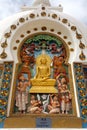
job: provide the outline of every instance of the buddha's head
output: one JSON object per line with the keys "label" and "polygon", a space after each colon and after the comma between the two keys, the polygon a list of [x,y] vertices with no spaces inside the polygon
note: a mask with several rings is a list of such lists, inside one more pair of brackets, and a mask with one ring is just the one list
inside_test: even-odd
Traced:
{"label": "buddha's head", "polygon": [[45,56],[43,56],[40,61],[42,65],[43,63],[45,65],[47,62],[47,60]]}

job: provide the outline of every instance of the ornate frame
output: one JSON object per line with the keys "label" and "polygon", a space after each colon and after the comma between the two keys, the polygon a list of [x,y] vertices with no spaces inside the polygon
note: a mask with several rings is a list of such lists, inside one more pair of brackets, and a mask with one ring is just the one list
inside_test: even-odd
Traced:
{"label": "ornate frame", "polygon": [[[73,63],[74,71],[74,75],[75,81],[77,92],[78,101],[79,105],[78,103],[79,107],[80,113],[81,118],[85,121],[86,120],[87,122],[87,117],[86,112],[87,114],[86,110],[87,112],[87,105],[85,105],[85,102],[87,102],[86,86],[84,79],[84,75],[83,71],[84,61],[83,63],[81,62],[75,62]],[[77,73],[76,68],[77,67],[78,67],[79,65],[80,69]],[[80,83],[82,84],[79,84]]]}
{"label": "ornate frame", "polygon": [[19,63],[21,63],[20,55],[19,51],[24,42],[29,38],[30,38],[36,35],[43,34],[47,34],[51,36],[53,36],[60,40],[60,42],[61,40],[64,45],[67,51],[67,57],[65,61],[65,63],[67,63],[69,59],[70,54],[69,49],[66,43],[62,38],[55,34],[48,32],[37,32],[39,33],[34,33],[30,35],[23,39],[23,40],[20,44],[17,51],[17,55]]}
{"label": "ornate frame", "polygon": [[[51,33],[46,33],[42,32],[44,33],[36,33],[32,35],[30,35],[23,40],[18,49],[18,53],[17,54],[19,63],[16,64],[15,68],[16,68],[14,76],[14,81],[13,85],[12,98],[11,103],[10,114],[10,118],[6,119],[5,124],[5,129],[6,127],[11,128],[14,120],[15,123],[14,122],[15,126],[14,125],[15,129],[17,127],[23,128],[24,127],[28,128],[31,127],[35,128],[35,119],[36,121],[37,117],[44,118],[50,118],[52,121],[53,122],[52,125],[53,128],[63,128],[63,126],[65,127],[72,128],[70,127],[75,128],[80,128],[81,126],[81,119],[79,118],[77,118],[76,106],[75,101],[74,90],[73,85],[72,74],[71,65],[68,63],[69,55],[70,54],[69,51],[67,44],[62,39],[56,35]],[[25,40],[26,40],[30,37],[35,36],[33,35],[37,35],[40,34],[48,34],[52,36],[55,36],[61,40],[65,47],[68,51],[67,52],[67,56],[65,64],[68,65],[69,78],[70,82],[70,89],[72,97],[72,106],[73,114],[69,114],[65,115],[66,114],[62,115],[64,114],[48,114],[50,115],[44,114],[28,114],[28,113],[24,115],[25,114],[14,114],[13,111],[14,104],[15,100],[15,96],[16,88],[15,89],[16,82],[17,70],[20,63],[21,65],[21,61],[19,55],[20,55],[20,51],[19,51]],[[20,120],[19,116],[20,118],[21,116],[21,122]],[[6,124],[10,123],[9,124],[9,125]],[[16,122],[18,124],[15,124]],[[22,121],[22,126],[21,124]],[[71,123],[73,122],[74,124]],[[32,124],[31,122],[32,120]],[[29,120],[26,120],[27,119]],[[63,124],[65,125],[62,125]]]}
{"label": "ornate frame", "polygon": [[[16,90],[16,86],[15,88],[16,84],[16,82],[17,70],[20,63],[21,65],[20,52],[21,51],[19,51],[24,42],[25,41],[30,37],[34,37],[32,36],[42,34],[47,34],[53,36],[54,36],[60,40],[61,40],[64,45],[66,49],[67,51],[68,49],[67,53],[67,57],[65,63],[67,66],[68,64],[68,69],[70,80],[70,91],[72,96],[72,100],[73,114],[61,115],[63,114],[58,114],[57,117],[62,116],[60,117],[64,116],[68,117],[68,116],[72,117],[76,117],[77,116],[76,107],[75,102],[74,104],[75,100],[74,91],[72,77],[71,65],[67,63],[69,58],[69,50],[67,46],[67,45],[64,40],[61,39],[61,38],[54,34],[50,33],[46,33],[42,32],[44,33],[36,33],[32,35],[29,35],[29,37],[26,37],[22,42],[20,45],[18,49],[18,54],[17,52],[19,63],[16,64],[16,68],[15,73],[13,87],[14,85],[12,93],[12,98],[10,112],[10,116],[15,117],[13,116],[18,116],[19,114],[18,115],[14,114],[13,114],[14,100],[15,99],[14,94]],[[28,116],[28,115],[32,117],[33,116],[38,117],[36,116],[41,116],[45,117],[45,115],[43,114],[36,115],[34,114],[30,115],[32,114],[27,114],[24,116]],[[57,116],[54,114],[52,114],[50,115],[47,116],[49,117],[53,116],[52,117]]]}

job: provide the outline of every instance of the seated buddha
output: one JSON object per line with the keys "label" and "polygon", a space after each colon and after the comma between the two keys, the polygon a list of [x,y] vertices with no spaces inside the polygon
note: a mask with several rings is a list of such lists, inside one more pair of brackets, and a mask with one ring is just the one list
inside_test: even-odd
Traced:
{"label": "seated buddha", "polygon": [[50,73],[50,68],[51,67],[47,66],[47,60],[45,56],[46,55],[43,55],[40,61],[41,64],[38,66],[37,67],[37,72],[35,77],[33,78],[35,79],[39,79],[40,81],[44,81],[48,79],[49,79]]}
{"label": "seated buddha", "polygon": [[49,91],[53,92],[56,91],[54,87],[56,82],[56,81],[57,80],[53,79],[50,78],[51,74],[51,70],[50,66],[51,64],[51,60],[50,56],[49,56],[45,54],[43,54],[39,55],[36,59],[36,74],[32,80],[31,78],[31,84],[32,86],[30,92],[33,92],[31,93],[35,92],[38,93],[36,92],[41,93],[45,93],[43,92],[48,93]]}

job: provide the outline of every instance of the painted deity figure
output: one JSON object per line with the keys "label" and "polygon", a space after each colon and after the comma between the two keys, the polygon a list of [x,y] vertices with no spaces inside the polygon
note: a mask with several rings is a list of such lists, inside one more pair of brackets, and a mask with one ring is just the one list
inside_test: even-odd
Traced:
{"label": "painted deity figure", "polygon": [[41,93],[43,94],[37,94],[38,101],[39,100],[40,100],[43,108],[42,113],[49,113],[45,110],[47,110],[47,107],[49,103],[49,94],[45,94]]}
{"label": "painted deity figure", "polygon": [[67,115],[70,109],[70,106],[71,94],[69,89],[68,88],[67,82],[65,76],[63,75],[59,75],[63,77],[59,78],[59,76],[57,80],[58,84],[58,89],[60,94],[61,104],[60,102],[61,108],[61,110],[62,114],[66,113]]}
{"label": "painted deity figure", "polygon": [[52,114],[60,113],[60,105],[58,100],[58,96],[54,94],[51,94],[50,97],[50,104],[48,106],[49,113]]}
{"label": "painted deity figure", "polygon": [[58,83],[58,88],[60,95],[61,101],[60,106],[61,104],[61,110],[62,114],[64,114],[66,107],[65,109],[66,105],[66,101],[65,98],[66,98],[65,94],[67,89],[67,84],[64,82],[66,81],[64,77],[62,78],[61,79]]}
{"label": "painted deity figure", "polygon": [[61,74],[65,74],[66,76],[66,71],[63,65],[64,61],[64,57],[62,56],[56,57],[58,56],[54,56],[53,60],[54,72],[54,77],[56,80],[57,76],[59,76]]}
{"label": "painted deity figure", "polygon": [[[62,93],[65,98],[63,101],[64,102],[64,108],[65,108],[65,110],[64,109],[62,109],[62,112],[64,112],[65,111],[66,114],[68,114],[69,110],[70,110],[70,100],[71,100],[71,93],[70,93],[70,90],[68,89],[68,85],[67,85],[66,79],[64,77],[62,78],[61,83],[62,83],[62,88],[60,93]],[[62,100],[61,102],[63,107],[63,106]],[[62,108],[62,107],[61,108]]]}
{"label": "painted deity figure", "polygon": [[72,100],[71,95],[69,91],[67,94],[66,92],[66,114],[68,114],[70,110],[71,100],[71,98]]}
{"label": "painted deity figure", "polygon": [[27,112],[34,113],[41,113],[42,109],[41,105],[41,101],[37,99],[36,98],[34,94],[32,94],[30,100],[30,106],[28,107]]}
{"label": "painted deity figure", "polygon": [[28,87],[30,86],[30,82],[27,76],[25,75],[27,74],[21,73],[18,78],[17,88],[16,95],[16,105],[18,108],[18,109],[21,113],[25,113],[26,109],[26,105],[28,104],[28,92],[29,94],[28,90],[29,92]]}

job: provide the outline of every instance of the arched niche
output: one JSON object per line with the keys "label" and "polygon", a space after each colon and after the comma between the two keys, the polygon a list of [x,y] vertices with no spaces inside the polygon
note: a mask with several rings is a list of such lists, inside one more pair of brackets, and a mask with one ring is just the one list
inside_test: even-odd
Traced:
{"label": "arched niche", "polygon": [[[23,40],[24,42],[27,38],[33,36],[31,35],[40,34],[38,33],[43,34],[48,34],[53,35],[59,38],[60,40],[60,37],[63,41],[63,43],[67,42],[66,43],[65,45],[69,48],[68,51],[68,52],[71,52],[70,53],[69,57],[70,56],[68,60],[69,60],[69,63],[71,63],[73,59],[73,54],[74,53],[75,55],[76,50],[75,46],[75,42],[71,31],[65,26],[59,22],[57,22],[47,19],[41,19],[37,20],[38,19],[34,20],[31,22],[30,20],[28,23],[24,24],[17,29],[16,34],[15,32],[12,38],[11,37],[10,45],[11,53],[13,57],[13,58],[15,61],[15,63],[19,62],[18,59],[17,55],[19,46],[22,46],[19,44],[23,43]],[[69,50],[72,48],[70,47],[72,47],[74,51],[73,52]],[[71,44],[70,46],[68,43],[69,41]],[[19,43],[16,43],[16,41],[19,41]],[[24,37],[20,37],[23,35],[24,35]],[[45,30],[42,29],[45,27]],[[67,39],[64,39],[65,38]]]}
{"label": "arched niche", "polygon": [[[18,58],[19,64],[18,62],[15,68],[15,74],[14,79],[13,92],[12,94],[13,96],[11,104],[11,109],[10,111],[11,115],[19,115],[20,113],[24,115],[35,114],[37,114],[36,113],[45,115],[46,114],[50,115],[53,114],[61,115],[75,116],[76,114],[76,108],[74,102],[75,102],[74,95],[73,97],[74,93],[73,86],[71,78],[72,76],[71,72],[71,68],[69,64],[68,65],[69,54],[69,50],[65,42],[60,38],[55,35],[53,35],[49,33],[37,33],[37,34],[29,36],[29,37],[23,40],[18,49]],[[54,92],[51,91],[51,92],[45,90],[45,92],[40,90],[40,91],[35,92],[30,92],[30,91],[32,87],[31,78],[32,80],[35,76],[37,72],[36,70],[37,66],[36,61],[38,56],[40,56],[43,52],[51,58],[51,62],[50,67],[51,69],[49,79],[53,79],[55,80],[55,84],[54,88],[58,91],[54,93]],[[34,96],[35,100],[38,104],[33,109],[32,106],[32,96]],[[55,104],[54,101],[55,99],[57,103],[57,107],[54,109],[50,110],[52,106],[52,101],[54,105]],[[25,88],[24,89],[22,94],[21,88]],[[46,104],[44,104],[44,100],[43,102],[44,99]],[[40,105],[39,103],[40,100]]]}
{"label": "arched niche", "polygon": [[[58,56],[62,55],[60,54],[57,53],[59,53],[58,51],[63,50],[64,54],[63,53],[62,56],[64,56],[64,60],[67,64],[68,63],[70,55],[69,48],[65,41],[60,37],[52,33],[45,32],[41,32],[39,33],[35,33],[31,35],[30,35],[27,37],[21,42],[17,51],[18,62],[23,62],[22,59],[22,54],[20,54],[24,51],[22,51],[26,45],[28,49],[29,48],[30,51],[29,51],[32,55],[32,49],[30,48],[34,47],[34,51],[33,49],[34,53],[36,50],[36,48],[38,45],[38,49],[37,50],[40,51],[39,55],[40,53],[41,55],[41,51],[44,49],[45,49],[48,54],[47,50],[48,51],[54,55],[58,55],[56,54],[60,55]],[[54,46],[54,50],[53,50],[52,46]],[[54,45],[53,44],[54,41]],[[36,46],[36,42],[37,44]]]}

